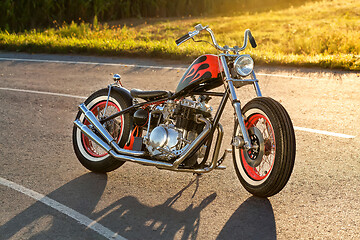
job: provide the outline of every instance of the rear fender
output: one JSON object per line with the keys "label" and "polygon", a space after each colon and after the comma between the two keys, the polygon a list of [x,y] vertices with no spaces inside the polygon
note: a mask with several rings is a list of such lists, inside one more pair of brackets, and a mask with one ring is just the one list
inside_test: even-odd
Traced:
{"label": "rear fender", "polygon": [[131,95],[129,90],[125,88],[121,87],[112,86],[111,89],[112,91],[116,91],[118,93],[122,96],[123,96],[124,99],[126,103],[127,107],[129,107],[133,105],[133,99]]}
{"label": "rear fender", "polygon": [[[126,107],[129,107],[133,105],[133,99],[131,95],[129,90],[125,88],[121,87],[113,86],[111,87],[111,91],[115,91],[116,92],[122,96],[126,104]],[[131,135],[133,131],[134,127],[133,118],[131,115],[130,120],[130,124],[131,128],[129,132],[130,134],[129,134],[127,143],[125,145],[125,149],[126,147],[126,146],[130,145],[130,144],[132,137]]]}

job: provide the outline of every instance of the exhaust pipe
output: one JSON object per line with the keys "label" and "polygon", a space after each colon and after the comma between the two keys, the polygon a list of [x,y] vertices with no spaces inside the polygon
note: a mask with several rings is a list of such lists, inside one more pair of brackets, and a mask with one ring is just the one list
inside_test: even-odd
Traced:
{"label": "exhaust pipe", "polygon": [[113,149],[99,137],[85,125],[82,123],[77,119],[74,121],[74,125],[75,125],[88,137],[95,142],[102,148],[107,152],[111,151]]}
{"label": "exhaust pipe", "polygon": [[112,156],[118,160],[127,161],[138,163],[145,165],[156,166],[160,166],[166,168],[170,168],[174,165],[173,164],[164,162],[157,161],[126,155],[119,154],[117,153],[105,142],[86,126],[77,119],[77,120],[74,121],[75,126],[77,126],[82,132],[84,134],[99,145],[101,147]]}
{"label": "exhaust pipe", "polygon": [[[79,105],[79,110],[84,114],[86,119],[90,122],[107,142],[112,148],[114,148],[117,153],[126,155],[135,156],[143,156],[145,153],[142,151],[135,151],[124,149],[120,147],[119,146],[110,134],[102,125],[91,111],[87,109],[84,103],[83,103]],[[93,141],[97,142],[96,140]]]}

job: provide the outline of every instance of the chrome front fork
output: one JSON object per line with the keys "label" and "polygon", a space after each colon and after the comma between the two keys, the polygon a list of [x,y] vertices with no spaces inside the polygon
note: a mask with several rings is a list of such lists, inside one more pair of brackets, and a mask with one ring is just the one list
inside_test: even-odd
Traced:
{"label": "chrome front fork", "polygon": [[[244,145],[245,149],[251,149],[252,147],[251,141],[249,137],[248,132],[246,128],[244,119],[241,110],[241,103],[239,99],[238,100],[233,82],[234,81],[240,81],[242,80],[232,79],[227,64],[226,60],[225,55],[220,55],[221,64],[222,64],[224,70],[225,76],[225,80],[227,83],[228,89],[230,93],[230,100],[232,101],[232,105],[234,109],[235,113],[237,117],[241,132],[244,141]],[[261,91],[254,72],[252,72],[252,76],[253,80],[244,80],[244,83],[253,83],[257,96],[261,97]]]}

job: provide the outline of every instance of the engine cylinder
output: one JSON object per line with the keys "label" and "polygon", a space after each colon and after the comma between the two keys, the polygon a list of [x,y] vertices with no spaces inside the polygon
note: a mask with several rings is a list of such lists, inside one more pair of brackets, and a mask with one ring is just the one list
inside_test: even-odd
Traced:
{"label": "engine cylinder", "polygon": [[176,127],[182,129],[184,129],[188,131],[193,131],[197,133],[201,132],[204,126],[204,124],[200,124],[195,121],[195,115],[201,113],[199,110],[189,107],[179,105],[176,112],[176,117],[177,115],[176,122]]}

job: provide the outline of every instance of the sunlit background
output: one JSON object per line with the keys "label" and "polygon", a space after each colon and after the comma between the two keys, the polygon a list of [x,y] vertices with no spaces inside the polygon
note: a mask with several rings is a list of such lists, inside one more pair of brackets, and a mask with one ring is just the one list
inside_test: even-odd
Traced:
{"label": "sunlit background", "polygon": [[[331,1],[295,0],[173,0],[56,0],[27,1],[23,0],[2,0],[0,4],[0,49],[33,52],[85,53],[107,55],[125,55],[150,57],[160,57],[180,59],[190,59],[205,53],[217,53],[210,45],[187,43],[178,48],[173,41],[188,32],[197,24],[209,25],[216,35],[220,45],[242,45],[244,29],[250,28],[258,44],[258,48],[245,50],[251,53],[257,63],[297,65],[302,66],[317,66],[329,68],[340,68],[350,70],[360,70],[360,0],[335,0]],[[200,38],[209,39],[204,33]]]}

